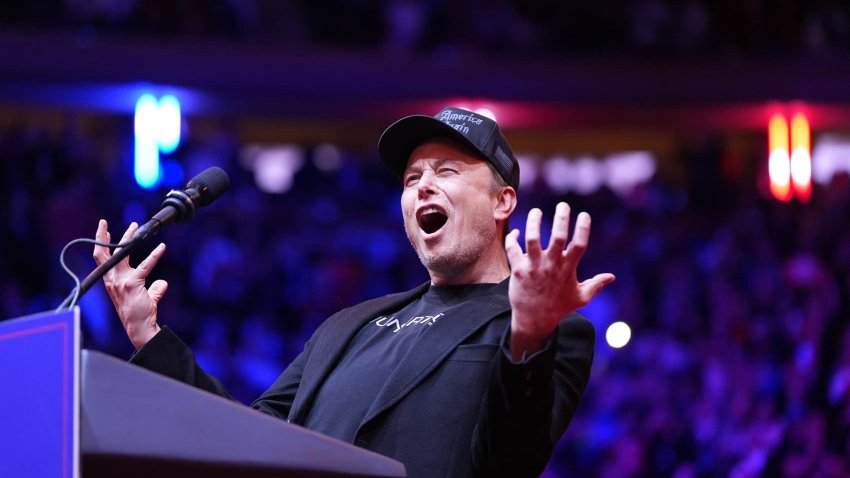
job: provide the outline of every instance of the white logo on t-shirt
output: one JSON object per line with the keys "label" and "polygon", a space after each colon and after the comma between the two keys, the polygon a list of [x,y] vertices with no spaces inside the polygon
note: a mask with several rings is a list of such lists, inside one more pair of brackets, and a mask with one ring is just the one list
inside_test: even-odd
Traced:
{"label": "white logo on t-shirt", "polygon": [[418,324],[432,326],[438,319],[444,315],[443,313],[439,313],[435,315],[414,316],[402,324],[394,315],[393,317],[381,316],[373,321],[378,327],[395,327],[393,333],[397,332],[403,328]]}

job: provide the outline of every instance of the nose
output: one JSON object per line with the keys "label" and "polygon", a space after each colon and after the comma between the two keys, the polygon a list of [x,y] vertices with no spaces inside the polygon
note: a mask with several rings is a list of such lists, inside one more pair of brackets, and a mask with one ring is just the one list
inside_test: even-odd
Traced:
{"label": "nose", "polygon": [[434,171],[426,170],[422,172],[422,174],[418,181],[417,185],[418,195],[421,200],[427,197],[436,193],[435,182],[435,176],[433,172]]}

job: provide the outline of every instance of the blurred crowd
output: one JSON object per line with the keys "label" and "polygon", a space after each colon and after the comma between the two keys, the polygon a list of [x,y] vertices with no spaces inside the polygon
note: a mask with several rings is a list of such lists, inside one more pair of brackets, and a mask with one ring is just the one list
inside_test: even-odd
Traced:
{"label": "blurred crowd", "polygon": [[459,54],[545,54],[582,56],[603,53],[676,57],[730,56],[734,58],[780,55],[823,57],[850,51],[850,3],[838,0],[541,0],[533,1],[505,0],[450,2],[443,0],[337,0],[317,2],[302,0],[32,0],[25,2],[4,2],[0,7],[0,25],[78,28],[88,38],[98,35],[134,35],[196,39],[200,38],[241,40],[352,48],[382,49],[394,53],[421,53],[450,58]]}
{"label": "blurred crowd", "polygon": [[[725,152],[710,140],[683,147],[678,160],[691,167],[687,182],[675,183],[656,178],[621,197],[604,188],[588,196],[555,196],[540,179],[520,191],[520,204],[512,225],[521,228],[528,209],[539,206],[549,216],[560,199],[591,213],[594,222],[591,245],[579,271],[583,277],[610,270],[619,279],[583,311],[597,325],[597,355],[588,391],[545,476],[655,477],[850,477],[850,225],[845,215],[850,205],[850,177],[837,175],[827,186],[816,186],[810,204],[776,202],[765,197],[754,171],[733,178],[719,168]],[[191,344],[203,366],[222,380],[238,400],[249,402],[265,389],[301,349],[306,339],[326,316],[360,300],[412,287],[428,279],[403,233],[399,205],[400,183],[382,167],[374,151],[343,151],[337,168],[318,167],[310,147],[289,191],[281,194],[260,193],[249,165],[239,160],[241,145],[233,132],[224,127],[193,136],[171,157],[183,171],[173,187],[212,164],[230,173],[232,189],[185,225],[171,225],[132,256],[134,263],[161,240],[169,247],[153,275],[170,283],[159,317]],[[32,123],[0,129],[0,317],[11,317],[55,308],[73,286],[58,264],[59,250],[74,237],[93,237],[98,218],[106,218],[116,239],[130,221],[143,221],[156,211],[168,187],[146,192],[133,184],[130,128],[81,128],[70,117],[60,129]],[[101,284],[82,298],[84,346],[127,358],[132,351]],[[614,320],[628,323],[633,340],[620,350],[605,343],[605,330]],[[81,276],[94,268],[90,245],[72,247],[66,261]]]}

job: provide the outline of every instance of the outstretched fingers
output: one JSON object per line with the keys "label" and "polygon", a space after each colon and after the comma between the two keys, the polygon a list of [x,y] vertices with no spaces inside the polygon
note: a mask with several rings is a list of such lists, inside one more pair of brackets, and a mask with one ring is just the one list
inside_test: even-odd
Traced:
{"label": "outstretched fingers", "polygon": [[591,219],[589,214],[585,212],[581,212],[577,217],[572,239],[568,245],[566,250],[563,254],[568,264],[577,265],[582,256],[587,248],[589,241],[591,223]]}
{"label": "outstretched fingers", "polygon": [[561,202],[556,207],[549,244],[547,250],[547,254],[554,258],[560,257],[563,252],[569,236],[570,208],[568,204]]}
{"label": "outstretched fingers", "polygon": [[137,230],[139,226],[136,222],[132,222],[124,233],[119,243],[120,244],[125,244],[130,241]]}
{"label": "outstretched fingers", "polygon": [[139,278],[146,278],[150,273],[164,254],[166,247],[164,243],[160,243],[136,268]]}
{"label": "outstretched fingers", "polygon": [[526,224],[525,238],[526,246],[526,253],[533,264],[539,259],[541,252],[540,232],[542,217],[542,211],[537,208],[533,208],[528,214]]}
{"label": "outstretched fingers", "polygon": [[[132,222],[124,233],[119,243],[120,244],[125,244],[130,241],[138,228],[138,224],[136,222]],[[130,268],[129,261],[129,257],[125,257],[115,265],[114,270],[117,272],[121,272],[125,271]]]}
{"label": "outstretched fingers", "polygon": [[[93,251],[93,258],[98,266],[108,260],[111,254],[108,248],[103,246],[95,245]],[[95,239],[97,242],[108,243],[110,239],[110,235],[108,231],[108,225],[105,220],[101,219],[98,224]]]}
{"label": "outstretched fingers", "polygon": [[511,267],[515,267],[519,265],[523,256],[523,252],[518,242],[518,238],[520,233],[519,229],[515,229],[506,235],[505,240],[505,248],[508,260]]}

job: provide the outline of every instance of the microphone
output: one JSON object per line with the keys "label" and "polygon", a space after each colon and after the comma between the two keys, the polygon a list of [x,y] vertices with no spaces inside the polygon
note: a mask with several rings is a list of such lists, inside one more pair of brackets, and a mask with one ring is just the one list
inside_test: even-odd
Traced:
{"label": "microphone", "polygon": [[198,208],[207,206],[220,197],[230,187],[230,181],[226,172],[220,168],[214,166],[203,171],[190,180],[184,190],[171,190],[161,205],[162,209],[136,231],[133,237],[133,241],[140,241],[158,232],[165,225],[171,223],[181,223],[190,219]]}
{"label": "microphone", "polygon": [[57,310],[73,306],[80,297],[84,294],[108,271],[130,254],[131,250],[142,240],[157,233],[163,226],[172,222],[180,223],[189,220],[194,214],[196,209],[207,206],[222,195],[229,188],[230,182],[228,175],[219,167],[210,167],[197,175],[189,181],[184,190],[170,190],[162,204],[162,209],[145,224],[139,228],[130,240],[122,246],[116,249],[110,258],[92,271],[64,301]]}

